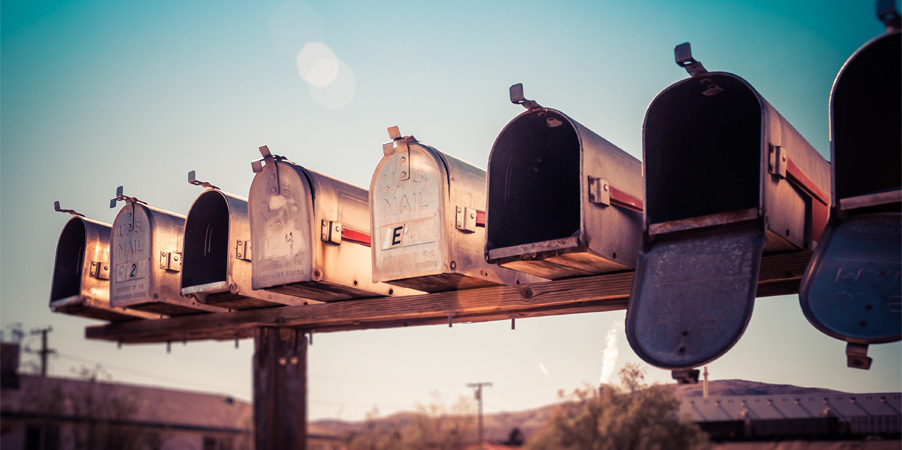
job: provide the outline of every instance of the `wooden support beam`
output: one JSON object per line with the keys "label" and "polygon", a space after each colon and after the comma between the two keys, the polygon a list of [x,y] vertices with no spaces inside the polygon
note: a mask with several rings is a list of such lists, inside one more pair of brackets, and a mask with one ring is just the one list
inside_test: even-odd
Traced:
{"label": "wooden support beam", "polygon": [[255,448],[260,449],[287,450],[306,450],[307,358],[307,337],[299,331],[285,328],[261,327],[254,330],[255,351],[253,368],[254,388],[253,397]]}
{"label": "wooden support beam", "polygon": [[[129,343],[156,343],[193,340],[231,340],[251,337],[256,327],[289,327],[307,331],[326,332],[443,324],[452,323],[478,322],[626,309],[633,279],[633,272],[617,273],[567,279],[529,285],[493,287],[408,296],[374,298],[306,305],[287,306],[220,313],[201,314],[150,320],[138,320],[86,327],[86,337]],[[811,252],[797,252],[764,256],[760,270],[757,297],[796,294]]]}

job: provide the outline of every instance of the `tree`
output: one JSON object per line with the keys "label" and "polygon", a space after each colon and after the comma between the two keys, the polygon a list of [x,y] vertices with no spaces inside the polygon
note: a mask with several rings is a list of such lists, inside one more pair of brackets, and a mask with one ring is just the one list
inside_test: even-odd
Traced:
{"label": "tree", "polygon": [[474,409],[471,400],[462,397],[450,410],[443,405],[437,394],[435,401],[427,406],[419,405],[417,413],[404,425],[392,422],[378,423],[378,409],[368,414],[362,430],[347,436],[346,440],[350,450],[454,450],[465,448],[468,444],[475,443],[475,426]]}
{"label": "tree", "polygon": [[627,449],[705,449],[710,447],[706,434],[686,418],[678,417],[679,402],[667,386],[644,384],[644,371],[634,364],[628,364],[619,372],[622,388],[604,384],[599,390],[590,387],[574,390],[569,400],[561,393],[563,401],[543,428],[527,441],[527,449],[557,449],[590,450]]}

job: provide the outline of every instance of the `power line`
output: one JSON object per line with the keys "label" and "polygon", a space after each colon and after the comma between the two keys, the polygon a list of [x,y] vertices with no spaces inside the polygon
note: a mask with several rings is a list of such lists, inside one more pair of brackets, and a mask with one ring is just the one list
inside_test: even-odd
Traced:
{"label": "power line", "polygon": [[466,387],[476,388],[475,397],[478,401],[478,435],[479,445],[482,446],[483,442],[483,404],[482,387],[491,387],[493,383],[489,382],[479,382],[477,383],[468,383]]}
{"label": "power line", "polygon": [[[57,353],[55,349],[48,349],[48,341],[47,334],[53,330],[51,326],[44,328],[31,329],[30,335],[34,336],[40,334],[41,336],[41,349],[35,353],[40,353],[40,372],[42,377],[46,377],[48,362],[48,355]],[[27,352],[33,352],[33,351],[26,349]]]}

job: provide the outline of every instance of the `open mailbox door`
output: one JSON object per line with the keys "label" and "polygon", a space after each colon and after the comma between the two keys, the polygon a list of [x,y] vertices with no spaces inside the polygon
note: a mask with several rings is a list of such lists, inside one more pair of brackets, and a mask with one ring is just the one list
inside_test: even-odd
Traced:
{"label": "open mailbox door", "polygon": [[177,214],[149,206],[136,198],[124,196],[121,185],[117,190],[117,195],[111,202],[111,208],[116,206],[117,201],[125,201],[126,205],[120,210],[113,224],[111,239],[110,294],[113,307],[126,307],[159,314],[174,316],[210,312],[225,311],[220,308],[212,307],[182,296],[179,287],[182,264],[182,245],[185,217]]}
{"label": "open mailbox door", "polygon": [[627,310],[626,331],[631,346],[642,359],[657,367],[682,370],[699,366],[725,353],[741,336],[752,313],[762,253],[812,250],[824,226],[829,202],[829,164],[763,97],[741,78],[730,73],[706,71],[692,56],[688,42],[675,48],[677,64],[687,69],[692,77],[673,84],[657,95],[647,109],[643,130],[645,197],[645,238]]}
{"label": "open mailbox door", "polygon": [[51,288],[50,305],[51,311],[108,321],[120,321],[141,318],[153,318],[158,316],[144,312],[110,305],[110,244],[111,226],[88,218],[72,210],[61,209],[59,202],[55,202],[55,210],[73,215],[63,228],[57,244]]}
{"label": "open mailbox door", "polygon": [[629,270],[634,267],[641,240],[642,182],[640,161],[559,111],[541,106],[523,96],[522,84],[511,86],[511,101],[522,105],[528,109],[510,121],[496,138],[488,163],[488,196],[486,258],[488,262],[549,279],[553,279]]}
{"label": "open mailbox door", "polygon": [[371,225],[375,238],[372,246],[373,276],[376,281],[429,292],[436,292],[502,284],[511,285],[546,280],[487,263],[484,257],[485,230],[486,176],[485,171],[419,142],[413,136],[402,136],[397,127],[389,127],[391,141],[383,145],[383,156],[374,173],[370,188]]}
{"label": "open mailbox door", "polygon": [[847,342],[847,366],[868,370],[872,359],[866,355],[868,344],[896,341],[902,338],[902,201],[902,68],[902,37],[899,14],[891,1],[878,1],[878,16],[886,26],[887,32],[866,43],[851,56],[840,71],[834,83],[830,103],[833,200],[829,221],[822,240],[815,250],[800,286],[800,302],[806,318],[822,332]]}
{"label": "open mailbox door", "polygon": [[189,174],[189,183],[205,187],[205,191],[196,198],[189,210],[185,223],[184,244],[181,278],[181,294],[206,304],[235,310],[282,305],[304,304],[304,300],[291,296],[251,288],[251,268],[252,252],[250,230],[246,200],[220,190],[210,183],[197,180],[192,170]]}
{"label": "open mailbox door", "polygon": [[264,158],[251,164],[256,175],[250,188],[249,209],[253,252],[252,269],[252,285],[254,289],[266,289],[293,296],[322,301],[331,301],[370,297],[420,293],[416,291],[373,282],[368,194],[366,190],[307,169],[278,156],[272,155],[264,145],[260,150]]}

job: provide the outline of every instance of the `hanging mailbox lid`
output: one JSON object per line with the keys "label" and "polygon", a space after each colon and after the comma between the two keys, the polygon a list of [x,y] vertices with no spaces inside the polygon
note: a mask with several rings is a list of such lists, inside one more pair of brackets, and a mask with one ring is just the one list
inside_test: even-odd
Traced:
{"label": "hanging mailbox lid", "polygon": [[795,251],[812,249],[826,220],[829,186],[829,165],[782,116],[744,80],[730,73],[708,72],[692,56],[688,42],[675,48],[677,64],[688,69],[691,78],[675,83],[660,93],[648,107],[643,128],[645,191],[645,243],[640,256],[627,311],[626,332],[633,350],[648,363],[662,368],[685,369],[703,365],[724,353],[740,338],[751,316],[762,252]]}
{"label": "hanging mailbox lid", "polygon": [[368,194],[366,190],[304,168],[281,157],[272,155],[264,145],[260,150],[265,158],[251,164],[256,174],[250,189],[249,208],[253,253],[252,268],[252,285],[254,289],[268,289],[289,295],[324,301],[401,294],[404,289],[373,281],[369,228],[370,224]]}
{"label": "hanging mailbox lid", "polygon": [[491,151],[488,166],[488,196],[486,258],[491,263],[550,279],[626,270],[634,267],[641,240],[642,183],[641,162],[557,110],[543,107],[523,97],[522,84],[511,86],[511,102],[525,105],[528,110],[513,119],[498,135]]}
{"label": "hanging mailbox lid", "polygon": [[491,285],[528,283],[546,280],[489,264],[484,260],[485,224],[485,171],[419,142],[412,136],[402,137],[397,127],[391,127],[388,132],[393,141],[383,145],[384,156],[375,170],[370,187],[371,227],[376,237],[372,245],[373,275],[375,281],[431,292],[461,289]]}
{"label": "hanging mailbox lid", "polygon": [[185,224],[184,249],[182,257],[181,292],[184,296],[195,299],[203,303],[231,309],[243,309],[282,305],[303,304],[303,300],[291,296],[251,288],[251,239],[246,200],[220,190],[211,184],[197,180],[192,170],[189,174],[189,183],[206,187],[205,191],[197,197],[189,210]]}
{"label": "hanging mailbox lid", "polygon": [[867,344],[895,341],[902,339],[902,186],[902,95],[902,37],[899,14],[891,1],[877,2],[878,16],[887,27],[886,33],[868,42],[853,54],[840,71],[834,83],[830,104],[832,157],[833,201],[828,225],[803,277],[799,293],[801,305],[806,318],[823,333],[847,341],[848,367],[868,369],[872,361],[867,355]]}
{"label": "hanging mailbox lid", "polygon": [[158,317],[151,314],[125,308],[115,308],[110,305],[110,225],[89,219],[74,211],[61,209],[59,203],[55,201],[55,210],[72,214],[72,218],[65,224],[59,238],[55,258],[50,299],[50,309],[55,312],[109,321],[117,321]]}
{"label": "hanging mailbox lid", "polygon": [[121,185],[117,190],[117,196],[111,202],[111,208],[116,206],[116,201],[125,201],[126,205],[120,210],[113,224],[111,239],[110,294],[111,304],[115,307],[127,307],[160,314],[181,315],[223,310],[181,296],[179,287],[181,266],[181,248],[185,220],[183,216],[151,207],[136,198],[123,196]]}

